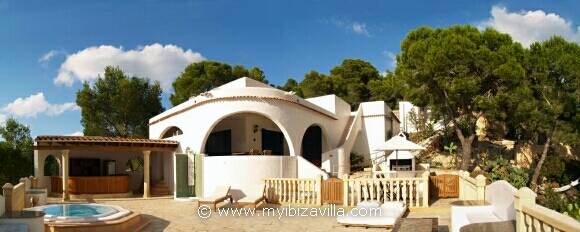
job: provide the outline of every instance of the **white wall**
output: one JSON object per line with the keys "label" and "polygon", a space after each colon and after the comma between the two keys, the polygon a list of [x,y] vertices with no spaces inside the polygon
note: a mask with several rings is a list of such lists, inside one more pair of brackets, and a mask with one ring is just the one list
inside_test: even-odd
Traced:
{"label": "white wall", "polygon": [[227,185],[231,186],[231,195],[237,200],[244,196],[243,191],[249,191],[250,185],[263,183],[262,178],[297,178],[297,166],[295,157],[286,156],[207,156],[203,158],[203,196],[208,196],[212,194],[216,186],[223,185]]}
{"label": "white wall", "polygon": [[322,175],[323,179],[328,179],[329,175],[326,173],[322,171],[317,167],[305,159],[300,156],[296,156],[297,170],[297,178],[314,178],[318,175]]}
{"label": "white wall", "polygon": [[[151,119],[150,123],[156,122],[150,128],[150,138],[160,138],[165,130],[173,126],[179,127],[184,132],[178,139],[182,147],[189,147],[197,153],[203,153],[206,139],[209,134],[220,121],[234,115],[245,112],[259,114],[269,119],[271,125],[276,125],[284,135],[289,148],[289,155],[299,155],[302,138],[307,128],[314,124],[321,126],[327,132],[330,148],[336,147],[350,114],[350,107],[342,100],[335,102],[338,113],[334,114],[312,103],[293,95],[286,95],[286,92],[271,88],[262,88],[249,87],[239,88],[215,89],[211,91],[213,97],[196,97]],[[251,142],[245,141],[252,146],[261,146],[260,136],[256,132],[256,144],[251,136]],[[249,126],[253,127],[253,123],[247,123],[245,131],[247,135],[253,136],[253,128],[247,128]],[[177,111],[187,109],[183,112],[158,122],[156,121]],[[251,98],[244,98],[238,96],[254,96]],[[217,98],[224,98],[224,100],[212,101]],[[283,99],[281,100],[274,100],[270,98]],[[199,102],[207,102],[200,105]],[[175,151],[179,153],[184,151]],[[247,146],[245,150],[249,150]]]}

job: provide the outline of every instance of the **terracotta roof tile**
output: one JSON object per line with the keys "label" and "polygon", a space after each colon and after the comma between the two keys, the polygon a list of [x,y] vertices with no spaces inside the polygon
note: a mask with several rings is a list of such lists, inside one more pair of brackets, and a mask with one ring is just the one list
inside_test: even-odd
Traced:
{"label": "terracotta roof tile", "polygon": [[169,144],[179,144],[179,142],[172,140],[149,139],[137,138],[125,138],[113,137],[91,136],[73,136],[51,135],[40,135],[35,138],[35,142],[50,142],[48,141],[55,142],[106,142],[129,143],[146,143]]}

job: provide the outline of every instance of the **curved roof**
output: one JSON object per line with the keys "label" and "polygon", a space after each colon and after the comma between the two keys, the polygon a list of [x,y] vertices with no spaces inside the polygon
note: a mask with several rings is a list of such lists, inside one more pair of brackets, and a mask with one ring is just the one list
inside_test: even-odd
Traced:
{"label": "curved roof", "polygon": [[179,146],[179,142],[171,140],[160,140],[154,139],[132,138],[107,137],[97,136],[60,136],[42,135],[36,137],[34,148],[36,150],[114,150],[137,151],[174,151]]}

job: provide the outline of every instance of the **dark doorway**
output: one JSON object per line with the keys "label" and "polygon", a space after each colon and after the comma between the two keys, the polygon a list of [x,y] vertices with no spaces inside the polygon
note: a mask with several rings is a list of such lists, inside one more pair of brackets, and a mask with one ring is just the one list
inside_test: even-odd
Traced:
{"label": "dark doorway", "polygon": [[223,130],[225,131],[214,132],[210,134],[206,142],[205,147],[205,152],[210,156],[223,156],[232,155],[231,144],[231,130]]}
{"label": "dark doorway", "polygon": [[262,129],[262,150],[272,150],[272,155],[283,155],[284,153],[284,143],[283,139],[284,137],[282,132],[266,130],[267,129]]}
{"label": "dark doorway", "polygon": [[320,126],[310,126],[306,131],[303,138],[302,143],[302,157],[309,161],[318,167],[321,167],[322,142],[322,132]]}

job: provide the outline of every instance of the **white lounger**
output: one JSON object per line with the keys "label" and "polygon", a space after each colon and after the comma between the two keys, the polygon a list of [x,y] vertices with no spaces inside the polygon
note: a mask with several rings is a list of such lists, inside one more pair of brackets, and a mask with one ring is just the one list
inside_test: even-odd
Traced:
{"label": "white lounger", "polygon": [[213,205],[213,210],[216,211],[217,209],[217,203],[222,202],[228,199],[231,204],[232,200],[232,196],[229,194],[230,186],[218,186],[214,189],[214,193],[211,196],[199,199],[199,207],[203,204],[209,205]]}
{"label": "white lounger", "polygon": [[265,192],[265,184],[263,183],[261,184],[253,185],[247,195],[237,201],[238,209],[240,206],[251,205],[255,208],[261,202],[265,201],[266,199],[264,192]]}
{"label": "white lounger", "polygon": [[361,202],[353,209],[346,214],[337,217],[337,222],[344,226],[376,227],[385,228],[389,228],[394,227],[395,223],[403,216],[407,208],[402,202],[386,202],[380,206],[378,202]]}

